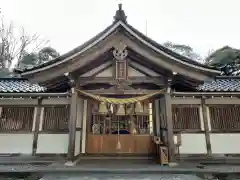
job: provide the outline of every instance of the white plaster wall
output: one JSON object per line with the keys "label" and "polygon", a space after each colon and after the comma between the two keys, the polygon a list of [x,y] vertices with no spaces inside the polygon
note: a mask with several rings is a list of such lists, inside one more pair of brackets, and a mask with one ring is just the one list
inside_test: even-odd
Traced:
{"label": "white plaster wall", "polygon": [[181,147],[180,145],[179,150],[180,154],[205,154],[207,153],[206,146],[205,134],[181,134]]}
{"label": "white plaster wall", "polygon": [[240,138],[240,133],[233,134],[227,133],[223,134],[210,134],[211,146],[213,155],[214,154],[240,154],[240,144],[238,143]]}
{"label": "white plaster wall", "polygon": [[81,150],[81,131],[76,131],[75,146],[75,156],[79,154],[80,154]]}
{"label": "white plaster wall", "polygon": [[11,153],[12,154],[16,153],[25,154],[31,154],[32,152],[33,138],[33,134],[31,133],[32,134],[27,133],[29,134],[0,134],[0,153],[3,154],[7,154]]}
{"label": "white plaster wall", "polygon": [[67,153],[68,151],[68,141],[69,135],[67,134],[39,134],[38,140],[37,153],[41,153],[42,154],[46,153],[53,154],[60,154]]}

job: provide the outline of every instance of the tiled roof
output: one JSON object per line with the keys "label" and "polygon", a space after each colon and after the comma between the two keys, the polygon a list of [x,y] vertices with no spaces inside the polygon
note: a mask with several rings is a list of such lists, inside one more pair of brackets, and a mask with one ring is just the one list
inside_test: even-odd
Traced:
{"label": "tiled roof", "polygon": [[240,92],[240,77],[220,77],[215,80],[211,82],[206,82],[202,85],[201,85],[197,88],[199,91],[214,92]]}
{"label": "tiled roof", "polygon": [[[19,78],[0,78],[0,93],[26,93],[30,93],[45,92],[47,88],[37,85],[39,84],[31,84],[28,80]],[[202,85],[200,85],[197,89],[198,91],[211,92],[240,92],[240,77],[220,77],[215,80],[211,82],[206,82]]]}
{"label": "tiled roof", "polygon": [[3,93],[7,92],[8,93],[18,93],[16,92],[23,93],[32,93],[43,92],[47,89],[43,87],[42,87],[37,84],[31,84],[28,80],[24,79],[16,78],[3,78],[1,79],[0,80],[0,92]]}

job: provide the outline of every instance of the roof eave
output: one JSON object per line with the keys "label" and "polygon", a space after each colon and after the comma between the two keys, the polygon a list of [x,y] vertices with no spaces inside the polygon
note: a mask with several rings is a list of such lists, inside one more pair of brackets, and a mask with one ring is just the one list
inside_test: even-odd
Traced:
{"label": "roof eave", "polygon": [[[209,68],[202,67],[192,64],[191,64],[180,59],[174,57],[159,49],[150,43],[141,38],[138,34],[131,30],[126,23],[122,21],[118,21],[118,22],[113,23],[108,30],[99,37],[93,42],[90,44],[88,44],[79,51],[61,60],[47,66],[42,67],[24,72],[25,71],[20,72],[22,76],[25,76],[36,73],[40,71],[46,70],[50,68],[68,61],[69,60],[79,55],[95,45],[111,34],[113,32],[120,26],[121,26],[132,35],[139,40],[139,41],[155,51],[156,52],[161,54],[179,63],[203,72],[214,74],[214,76],[219,74],[222,72],[221,71]],[[61,59],[60,56],[59,59]]]}

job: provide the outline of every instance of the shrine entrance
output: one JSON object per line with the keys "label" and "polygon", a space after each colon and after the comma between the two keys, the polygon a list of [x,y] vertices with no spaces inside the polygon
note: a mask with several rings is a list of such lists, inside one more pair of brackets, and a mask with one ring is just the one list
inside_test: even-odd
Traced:
{"label": "shrine entrance", "polygon": [[89,104],[89,110],[87,136],[87,145],[86,154],[128,154],[145,155],[153,153],[153,144],[152,139],[153,131],[152,108],[152,104],[150,100],[147,100],[139,102],[126,104],[114,104],[102,102],[98,102],[93,100]]}

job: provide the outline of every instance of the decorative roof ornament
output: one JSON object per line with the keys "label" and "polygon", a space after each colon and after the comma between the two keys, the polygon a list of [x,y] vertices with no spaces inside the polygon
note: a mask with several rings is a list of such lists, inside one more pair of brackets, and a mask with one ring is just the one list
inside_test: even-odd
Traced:
{"label": "decorative roof ornament", "polygon": [[114,21],[121,21],[126,22],[127,16],[125,14],[124,10],[122,10],[122,4],[120,4],[122,3],[118,4],[118,8],[119,7],[117,11],[116,12],[115,16],[114,17]]}
{"label": "decorative roof ornament", "polygon": [[120,42],[120,43],[115,45],[114,47],[113,54],[115,59],[118,60],[123,60],[127,57],[128,53],[128,52],[126,48],[127,47],[124,43]]}

